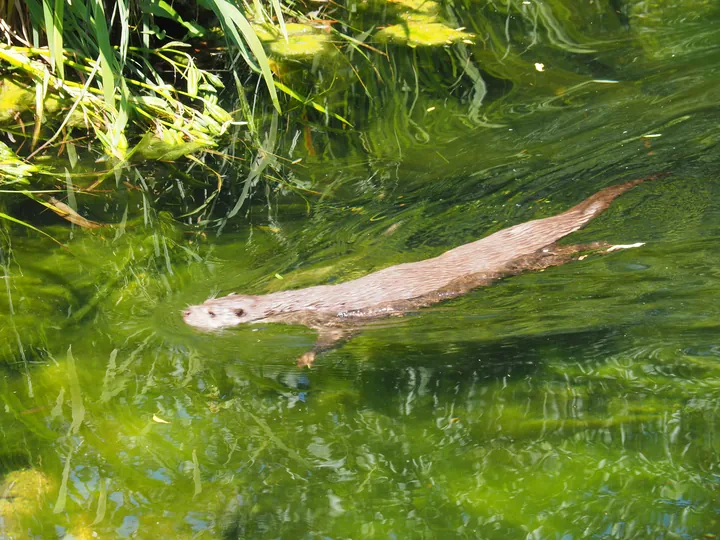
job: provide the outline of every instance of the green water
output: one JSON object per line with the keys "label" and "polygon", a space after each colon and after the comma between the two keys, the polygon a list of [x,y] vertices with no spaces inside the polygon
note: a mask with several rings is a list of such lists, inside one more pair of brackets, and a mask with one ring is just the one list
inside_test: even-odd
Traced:
{"label": "green water", "polygon": [[[273,153],[298,163],[286,171],[302,192],[271,183],[256,185],[254,198],[221,229],[198,230],[162,212],[178,210],[153,196],[173,184],[172,171],[158,167],[145,194],[122,186],[138,179],[130,170],[116,192],[78,200],[90,217],[124,226],[88,232],[20,206],[16,210],[67,245],[67,250],[23,228],[3,236],[1,295],[0,470],[6,481],[0,507],[2,534],[13,537],[262,538],[713,538],[720,533],[720,430],[720,155],[720,11],[708,2],[692,2],[692,8],[648,1],[631,3],[628,20],[609,17],[604,3],[561,14],[568,39],[596,52],[574,52],[552,43],[547,32],[503,58],[477,46],[489,90],[478,112],[476,88],[464,81],[452,100],[433,87],[430,74],[446,68],[447,53],[393,52],[398,67],[414,58],[427,73],[416,81],[396,71],[394,84],[349,116],[355,130],[290,122],[278,128]],[[274,325],[234,329],[218,335],[199,334],[184,326],[179,313],[185,305],[234,291],[259,293],[351,279],[399,262],[423,259],[513,224],[558,213],[605,186],[661,171],[673,176],[640,186],[617,200],[607,212],[567,241],[647,242],[645,247],[586,259],[560,267],[510,278],[451,302],[367,328],[340,347],[319,357],[313,370],[296,369],[294,360],[313,345],[315,335],[307,329]],[[467,4],[456,11],[479,19],[486,6]]]}

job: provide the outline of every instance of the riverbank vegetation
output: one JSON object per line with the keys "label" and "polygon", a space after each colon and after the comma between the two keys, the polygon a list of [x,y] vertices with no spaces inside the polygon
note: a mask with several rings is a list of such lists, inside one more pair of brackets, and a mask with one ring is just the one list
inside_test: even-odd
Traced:
{"label": "riverbank vegetation", "polygon": [[[236,214],[261,181],[312,196],[316,192],[294,176],[285,161],[273,155],[273,142],[293,125],[302,132],[303,157],[311,159],[331,144],[332,133],[364,131],[376,116],[390,114],[419,137],[428,136],[419,125],[416,104],[420,94],[467,104],[464,122],[492,128],[504,125],[499,119],[531,85],[536,93],[562,84],[566,95],[587,82],[586,74],[557,69],[551,77],[536,78],[537,73],[556,60],[576,58],[578,71],[606,33],[627,26],[630,14],[654,8],[646,0],[616,9],[610,0],[586,6],[564,0],[538,2],[492,1],[479,10],[470,0],[451,4],[432,1],[402,0],[316,4],[217,0],[191,1],[137,0],[108,3],[98,0],[0,2],[3,44],[0,48],[0,130],[4,134],[0,189],[18,192],[82,227],[73,196],[49,197],[51,190],[91,192],[121,179],[145,190],[134,171],[150,162],[172,162],[182,185],[173,198],[176,218],[217,226]],[[368,139],[361,143],[366,152],[382,154],[383,142]],[[3,216],[11,215],[18,198],[5,199]],[[219,197],[222,212],[214,212]]]}

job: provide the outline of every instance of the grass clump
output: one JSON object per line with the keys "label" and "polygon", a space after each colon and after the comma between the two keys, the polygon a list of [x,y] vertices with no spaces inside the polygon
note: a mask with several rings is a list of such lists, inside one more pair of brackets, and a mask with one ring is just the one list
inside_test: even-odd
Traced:
{"label": "grass clump", "polygon": [[[199,3],[184,1],[172,5],[159,0],[136,0],[117,2],[90,0],[43,2],[28,0],[24,3],[0,2],[0,38],[0,131],[8,141],[0,150],[0,187],[29,194],[48,185],[38,185],[37,173],[53,174],[36,164],[51,153],[66,157],[71,171],[79,159],[100,164],[91,171],[99,175],[91,191],[107,177],[134,163],[152,160],[175,161],[187,156],[202,166],[206,164],[195,155],[215,147],[249,122],[249,108],[235,112],[227,106],[226,84],[238,86],[255,74],[262,78],[273,106],[279,111],[280,107],[268,58],[249,20],[263,19],[267,27],[271,12],[284,32],[284,20],[277,0],[264,7],[258,2],[252,11],[243,3],[217,0]],[[59,206],[32,195],[55,211]],[[70,181],[65,179],[52,187],[66,188]]]}

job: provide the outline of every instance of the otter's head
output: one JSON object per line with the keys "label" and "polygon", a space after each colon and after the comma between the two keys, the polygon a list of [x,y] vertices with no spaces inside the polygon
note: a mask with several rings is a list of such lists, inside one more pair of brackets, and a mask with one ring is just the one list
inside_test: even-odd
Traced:
{"label": "otter's head", "polygon": [[183,311],[183,319],[188,325],[205,330],[214,330],[246,323],[257,322],[267,316],[266,310],[260,308],[256,297],[252,296],[239,295],[235,294],[217,299],[211,299],[199,305],[190,306]]}

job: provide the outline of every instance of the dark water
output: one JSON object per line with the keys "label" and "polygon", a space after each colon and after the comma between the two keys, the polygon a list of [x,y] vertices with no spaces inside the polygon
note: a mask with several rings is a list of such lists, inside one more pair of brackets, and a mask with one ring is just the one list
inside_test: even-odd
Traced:
{"label": "dark water", "polygon": [[[539,23],[536,39],[521,31],[519,10],[509,21],[510,53],[491,44],[504,42],[506,13],[478,4],[458,5],[448,12],[476,32],[487,29],[486,46],[467,47],[488,85],[484,98],[466,77],[451,94],[436,85],[440,73],[463,64],[447,51],[392,49],[395,80],[355,112],[344,96],[355,130],[298,121],[277,127],[272,153],[300,163],[287,168],[286,184],[257,184],[254,197],[223,228],[197,233],[160,212],[169,209],[131,189],[80,203],[97,218],[120,223],[127,207],[126,226],[89,233],[46,218],[42,228],[67,243],[68,250],[20,230],[4,240],[0,349],[6,367],[0,385],[0,469],[6,480],[0,510],[4,534],[15,537],[262,538],[713,538],[720,533],[719,491],[720,401],[720,156],[720,14],[714,3],[695,1],[682,6],[650,0],[622,5],[533,4]],[[293,361],[312,346],[315,335],[303,328],[258,325],[205,336],[185,327],[178,314],[185,305],[231,291],[260,293],[350,279],[399,262],[423,259],[518,222],[556,214],[605,186],[661,171],[673,176],[634,189],[568,242],[600,240],[647,245],[516,277],[402,319],[373,325],[339,348],[321,356],[312,370],[297,370]],[[174,174],[158,168],[157,179]]]}

